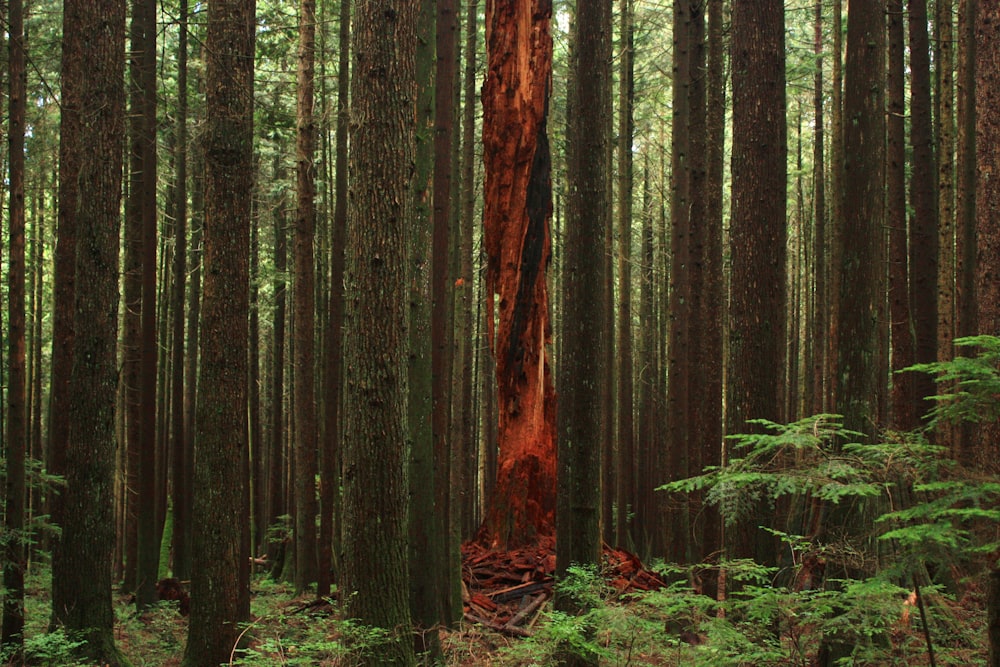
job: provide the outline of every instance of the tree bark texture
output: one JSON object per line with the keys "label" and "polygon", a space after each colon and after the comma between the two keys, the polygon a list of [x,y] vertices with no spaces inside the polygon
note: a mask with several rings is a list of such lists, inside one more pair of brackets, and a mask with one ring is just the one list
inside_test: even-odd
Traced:
{"label": "tree bark texture", "polygon": [[[910,191],[913,214],[910,237],[910,302],[914,339],[914,356],[917,363],[931,363],[937,361],[937,338],[938,316],[937,308],[938,252],[939,238],[936,201],[937,187],[931,95],[930,54],[928,23],[927,0],[909,0],[910,69],[910,107],[912,160]],[[914,397],[914,412],[919,422],[933,405],[924,398],[936,394],[934,379],[929,373],[920,373],[913,379]]]}
{"label": "tree bark texture", "polygon": [[124,54],[125,44],[125,4],[123,0],[73,2],[65,28],[73,34],[68,42],[81,48],[63,56],[76,61],[72,70],[81,74],[79,144],[66,147],[82,157],[77,178],[80,200],[76,208],[77,244],[75,282],[88,288],[76,292],[74,303],[74,341],[69,413],[70,430],[65,462],[66,487],[59,563],[53,563],[53,576],[61,579],[54,588],[62,597],[54,602],[53,615],[55,623],[82,634],[88,642],[80,651],[88,661],[116,665],[124,661],[114,646],[111,565],[115,539],[114,506],[115,427],[114,420],[118,369],[117,365],[120,208],[125,127]]}
{"label": "tree bark texture", "polygon": [[844,207],[842,256],[839,274],[837,412],[843,415],[846,428],[873,436],[886,377],[880,357],[880,310],[884,292],[885,243],[883,194],[885,117],[884,113],[886,25],[884,0],[877,0],[852,7],[848,22],[848,40],[845,83],[844,132]]}
{"label": "tree bark texture", "polygon": [[4,591],[1,642],[5,648],[13,649],[14,658],[22,655],[24,640],[24,587],[27,564],[26,501],[26,458],[28,445],[26,353],[26,325],[25,162],[26,52],[24,22],[24,4],[22,0],[11,0],[8,13],[10,36],[8,41],[10,74],[8,104],[9,189],[8,324],[8,374],[4,524],[5,534],[3,578]]}
{"label": "tree bark texture", "polygon": [[[976,108],[977,112],[976,139],[977,173],[976,208],[977,238],[976,279],[977,332],[996,335],[1000,332],[1000,111],[1000,9],[1000,5],[987,2],[979,2],[976,24]],[[977,459],[989,470],[997,471],[997,452],[1000,447],[1000,423],[980,425]],[[1000,664],[1000,646],[992,646],[991,665]]]}
{"label": "tree bark texture", "polygon": [[[888,46],[889,50],[887,80],[887,170],[886,179],[889,246],[889,298],[892,357],[896,368],[904,368],[914,363],[914,353],[908,285],[908,248],[906,194],[905,95],[905,45],[902,0],[890,0],[888,8]],[[893,375],[890,403],[890,415],[894,429],[908,430],[916,426],[916,407],[914,377],[911,372]]]}
{"label": "tree bark texture", "polygon": [[551,159],[546,127],[551,74],[552,42],[549,28],[552,6],[548,0],[517,0],[487,4],[486,29],[488,64],[483,90],[485,170],[485,228],[487,313],[499,391],[498,456],[497,483],[480,536],[489,546],[506,547],[524,544],[553,533],[556,500],[555,397],[546,347],[551,338],[546,272],[550,259]]}
{"label": "tree bark texture", "polygon": [[[786,130],[784,20],[783,2],[770,0],[755,7],[746,3],[734,4],[731,50],[733,66],[733,131],[731,239],[732,259],[728,364],[727,433],[747,432],[747,420],[762,418],[782,422],[786,357]],[[769,550],[756,534],[757,521],[752,519],[734,529],[731,557],[754,557],[767,563]]]}
{"label": "tree bark texture", "polygon": [[612,333],[600,325],[604,320],[604,288],[610,277],[606,275],[604,257],[609,249],[593,240],[603,238],[612,221],[608,152],[611,142],[611,118],[606,115],[611,99],[611,0],[578,5],[571,57],[573,70],[569,107],[576,111],[568,117],[567,142],[567,214],[565,227],[563,340],[561,354],[561,403],[558,420],[560,493],[567,497],[558,517],[557,567],[564,575],[571,564],[599,565],[602,544],[601,519],[603,421],[610,418],[604,409],[599,386],[603,382],[605,351]]}
{"label": "tree bark texture", "polygon": [[314,249],[315,225],[315,124],[313,115],[314,93],[316,9],[315,0],[303,0],[300,4],[299,31],[297,122],[297,214],[294,238],[294,291],[295,371],[294,376],[295,410],[294,420],[296,454],[294,475],[296,563],[294,578],[295,589],[300,592],[317,579],[317,557],[316,518],[318,511],[315,480],[317,471],[317,429],[314,376],[315,304]]}
{"label": "tree bark texture", "polygon": [[[82,97],[84,61],[81,56],[83,35],[73,27],[79,24],[80,2],[66,2],[63,6],[63,33],[62,37],[60,134],[59,157],[58,217],[54,264],[54,290],[50,398],[48,426],[47,470],[53,474],[66,476],[66,456],[70,426],[69,420],[54,417],[69,414],[71,386],[70,381],[73,363],[77,207],[80,195],[78,181],[83,152],[80,140],[82,128],[82,106],[85,101]],[[58,570],[67,562],[62,555],[62,540],[57,539],[52,541],[52,588],[53,626],[58,621],[56,610],[67,608],[74,596],[74,592],[63,588],[64,574]],[[65,502],[65,494],[51,494],[49,510],[52,522],[59,526],[65,525],[63,513]]]}
{"label": "tree bark texture", "polygon": [[407,235],[412,213],[410,194],[414,152],[415,61],[417,1],[364,0],[357,5],[354,55],[350,175],[351,191],[346,248],[345,299],[345,358],[351,361],[346,373],[345,419],[344,514],[345,522],[343,580],[349,615],[367,626],[388,630],[390,640],[375,654],[360,658],[364,664],[414,664],[409,610],[407,602],[408,576],[406,539],[408,506],[406,427],[407,367]]}
{"label": "tree bark texture", "polygon": [[254,0],[219,0],[209,6],[206,52],[205,199],[205,274],[200,349],[201,359],[197,413],[196,463],[194,472],[192,604],[185,664],[199,667],[228,662],[249,613],[249,522],[244,519],[249,513],[249,481],[247,477],[247,388],[249,289],[249,239],[252,181],[254,22]]}

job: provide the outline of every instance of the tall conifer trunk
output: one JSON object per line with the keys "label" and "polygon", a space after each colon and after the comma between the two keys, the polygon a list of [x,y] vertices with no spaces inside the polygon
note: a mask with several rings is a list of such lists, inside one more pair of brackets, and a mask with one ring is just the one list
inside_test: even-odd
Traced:
{"label": "tall conifer trunk", "polygon": [[73,362],[68,400],[69,430],[64,462],[67,486],[64,491],[62,534],[53,565],[53,624],[80,633],[88,642],[77,650],[88,663],[119,665],[125,662],[114,646],[111,565],[115,536],[114,514],[115,406],[118,371],[117,360],[120,208],[125,127],[124,54],[125,44],[125,0],[67,1],[64,27],[65,43],[71,47],[63,53],[63,66],[77,74],[81,125],[63,141],[77,139],[61,149],[77,156],[69,162],[80,167],[75,179],[79,196],[76,211],[77,247],[74,284],[88,286],[75,292]]}
{"label": "tall conifer trunk", "polygon": [[229,662],[249,613],[249,521],[233,519],[249,515],[249,481],[247,477],[247,387],[249,291],[249,239],[253,165],[252,153],[253,125],[254,0],[219,0],[210,4],[206,41],[206,125],[204,131],[205,187],[205,273],[203,318],[200,341],[201,356],[195,445],[193,557],[190,625],[184,663],[192,667]]}

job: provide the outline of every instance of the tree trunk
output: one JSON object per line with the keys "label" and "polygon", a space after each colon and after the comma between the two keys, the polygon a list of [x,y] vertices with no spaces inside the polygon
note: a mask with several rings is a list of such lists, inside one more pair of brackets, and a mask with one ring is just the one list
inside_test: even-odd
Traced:
{"label": "tree trunk", "polygon": [[[606,157],[611,141],[611,120],[607,113],[611,99],[611,0],[578,5],[571,51],[570,108],[576,110],[568,117],[567,140],[567,213],[565,229],[563,341],[560,355],[561,375],[561,403],[558,420],[559,440],[559,490],[566,500],[558,518],[557,567],[562,576],[572,564],[598,566],[602,544],[601,517],[601,462],[604,420],[611,418],[603,408],[600,392],[594,390],[603,382],[605,351],[613,332],[604,329],[604,288],[611,276],[606,275],[604,259],[607,248],[592,240],[602,238],[612,222],[609,169]],[[559,600],[560,607],[572,609],[577,602],[569,598]],[[573,664],[590,664],[580,659]]]}
{"label": "tree trunk", "polygon": [[412,191],[414,209],[409,232],[409,315],[410,319],[408,369],[409,474],[410,478],[409,559],[410,571],[424,573],[409,580],[410,609],[412,619],[418,631],[415,636],[415,648],[418,653],[428,652],[440,658],[440,645],[437,630],[442,618],[440,594],[444,535],[443,509],[436,507],[436,490],[443,480],[435,471],[435,452],[432,361],[434,342],[432,338],[432,261],[427,261],[432,252],[433,221],[431,216],[433,172],[434,104],[434,37],[436,22],[435,3],[431,0],[422,0],[420,4],[415,69],[417,85],[415,153],[415,172]]}
{"label": "tree trunk", "polygon": [[[955,41],[953,16],[954,0],[936,0],[936,33],[934,58],[937,77],[937,110],[938,223],[937,332],[938,361],[950,361],[953,357],[953,341],[956,336],[956,194],[955,186],[956,172],[955,152],[956,148],[955,105]],[[957,430],[941,424],[938,429],[939,445],[953,447]]]}
{"label": "tree trunk", "polygon": [[180,0],[178,14],[177,93],[174,210],[175,238],[173,274],[172,371],[171,424],[173,448],[171,483],[173,514],[173,528],[172,539],[174,576],[185,580],[190,577],[189,560],[180,555],[189,553],[188,530],[190,511],[190,485],[185,473],[188,462],[185,426],[185,342],[184,337],[185,297],[187,266],[187,220],[188,216],[187,163],[187,127],[188,105],[187,88],[188,0]]}
{"label": "tree trunk", "polygon": [[295,334],[294,381],[295,405],[294,419],[296,452],[294,476],[296,565],[294,578],[295,590],[301,593],[317,578],[316,516],[318,512],[315,488],[317,432],[314,377],[315,301],[314,253],[315,221],[315,123],[313,118],[315,55],[315,0],[301,0],[299,21],[300,37],[298,61],[297,132],[297,215],[294,239],[294,330]]}
{"label": "tree trunk", "polygon": [[139,419],[139,463],[136,603],[141,610],[154,603],[157,597],[155,585],[158,578],[159,544],[157,525],[156,440],[157,323],[156,312],[157,177],[156,132],[156,2],[149,0],[135,0],[133,4],[132,57],[133,113],[139,115],[134,124],[133,150],[138,149],[137,162],[142,167],[133,185],[139,189],[130,192],[130,197],[138,200],[141,230],[141,277]]}
{"label": "tree trunk", "polygon": [[[931,99],[930,54],[927,7],[927,0],[908,0],[909,17],[911,90],[910,131],[912,153],[911,200],[913,211],[910,240],[910,298],[914,337],[916,363],[931,363],[937,361],[937,334],[938,318],[937,305],[938,249],[939,236],[935,196],[937,189]],[[913,382],[917,426],[933,405],[925,398],[936,394],[933,375],[919,372]]]}
{"label": "tree trunk", "polygon": [[[904,368],[914,363],[914,353],[908,284],[907,210],[906,205],[905,84],[904,80],[905,48],[902,0],[890,0],[888,18],[889,54],[887,84],[888,107],[887,128],[887,217],[889,241],[889,298],[892,356],[895,368]],[[902,373],[893,375],[890,413],[893,427],[902,431],[912,429],[917,425],[914,373]]]}
{"label": "tree trunk", "polygon": [[[959,0],[959,39],[957,97],[957,164],[956,267],[956,333],[958,337],[976,335],[975,271],[976,249],[976,115],[976,17],[978,0]],[[961,428],[958,441],[952,451],[955,459],[967,466],[974,465],[975,450],[970,427]]]}
{"label": "tree trunk", "polygon": [[191,620],[184,663],[193,666],[228,662],[241,634],[241,624],[249,618],[249,522],[232,520],[249,514],[249,489],[246,477],[247,437],[247,348],[249,236],[253,167],[252,145],[253,125],[254,4],[252,0],[221,0],[209,6],[207,38],[205,157],[205,277],[198,404],[194,496],[194,525]]}
{"label": "tree trunk", "polygon": [[[671,157],[671,227],[669,289],[667,310],[669,318],[666,469],[652,480],[654,488],[663,482],[686,478],[690,472],[689,423],[690,340],[691,308],[691,175],[690,130],[691,116],[689,92],[692,84],[691,59],[691,4],[689,0],[675,0],[673,26],[673,87]],[[688,540],[677,537],[688,534],[688,518],[686,498],[674,496],[668,506],[663,493],[654,493],[654,524],[646,527],[652,538],[652,556],[663,556],[674,562],[684,562]],[[665,528],[658,526],[655,517],[661,513],[666,515],[668,523]]]}
{"label": "tree trunk", "polygon": [[458,26],[454,0],[436,0],[436,64],[434,76],[434,138],[432,255],[431,276],[431,355],[435,514],[441,547],[435,567],[438,580],[437,595],[441,622],[449,626],[456,621],[454,610],[456,605],[451,593],[455,592],[451,563],[452,553],[448,546],[453,522],[453,467],[452,448],[458,446],[451,439],[452,413],[451,409],[453,355],[452,282],[449,278],[451,251],[451,225],[454,206],[452,173],[454,168],[453,151],[456,83],[456,34]]}
{"label": "tree trunk", "polygon": [[[977,179],[976,202],[977,243],[976,276],[977,332],[997,334],[1000,330],[1000,200],[1000,185],[994,175],[1000,172],[1000,58],[1000,5],[980,1],[976,23],[976,107],[977,111],[976,140]],[[997,462],[1000,445],[1000,422],[980,425],[976,447],[978,460],[992,473],[1000,467]],[[992,646],[991,655],[992,665],[1000,664],[1000,646]]]}
{"label": "tree trunk", "polygon": [[64,520],[57,562],[53,562],[53,590],[61,596],[53,601],[53,621],[88,640],[79,650],[87,662],[112,665],[127,664],[114,646],[111,564],[115,538],[114,510],[115,404],[118,375],[117,359],[120,207],[122,178],[122,147],[125,137],[124,61],[126,8],[124,0],[68,2],[64,22],[65,43],[74,47],[63,53],[64,81],[68,72],[79,74],[80,117],[89,121],[78,126],[77,141],[62,148],[78,157],[70,162],[81,167],[75,179],[80,191],[76,214],[77,247],[74,283],[88,288],[75,293],[73,367],[71,376],[68,414],[69,430],[65,461]]}
{"label": "tree trunk", "polygon": [[9,186],[10,190],[8,279],[8,374],[4,526],[6,539],[4,552],[3,583],[4,587],[2,629],[0,633],[0,644],[16,658],[23,655],[24,635],[24,581],[27,564],[26,488],[25,469],[28,432],[26,402],[26,323],[25,300],[26,261],[25,250],[25,155],[26,55],[23,1],[11,0],[8,15],[10,72],[8,106]]}
{"label": "tree trunk", "polygon": [[331,274],[324,396],[326,401],[326,441],[322,446],[320,493],[321,497],[321,521],[320,568],[317,592],[319,596],[329,595],[331,586],[329,571],[335,564],[333,542],[340,542],[339,527],[340,469],[342,434],[341,424],[343,355],[342,350],[344,249],[347,215],[347,138],[349,119],[348,105],[350,55],[350,0],[341,0],[340,13],[335,172],[335,204],[331,245]]}
{"label": "tree trunk", "polygon": [[811,335],[813,340],[811,379],[812,387],[812,402],[807,409],[812,414],[820,414],[826,411],[827,388],[829,381],[826,371],[828,364],[827,324],[830,314],[828,303],[828,272],[827,217],[825,146],[825,116],[824,111],[825,97],[823,71],[823,0],[817,0],[815,7],[814,48],[816,59],[816,69],[814,81],[814,143],[813,166],[814,239],[813,260],[814,284],[814,303]]}
{"label": "tree trunk", "polygon": [[[83,34],[72,26],[79,26],[81,2],[65,2],[63,6],[62,56],[60,81],[61,93],[58,205],[58,219],[55,246],[54,269],[52,342],[48,428],[47,469],[50,473],[63,476],[67,474],[66,459],[70,422],[57,416],[69,414],[71,389],[70,380],[73,366],[76,241],[76,212],[80,194],[78,180],[84,153],[80,138],[82,129],[81,110],[85,100],[82,96],[85,63],[81,55]],[[66,608],[75,597],[75,592],[64,588],[65,575],[61,569],[67,562],[62,553],[62,540],[55,538],[52,542],[52,627],[59,621],[57,610]],[[57,493],[51,496],[49,510],[52,523],[64,527],[65,494]]]}
{"label": "tree trunk", "polygon": [[884,292],[882,276],[885,258],[883,193],[884,155],[884,116],[885,6],[882,0],[857,6],[849,15],[845,104],[844,169],[845,177],[843,238],[852,242],[843,244],[838,322],[837,412],[843,415],[845,428],[874,436],[877,415],[872,412],[884,390],[886,374],[880,370],[879,312]]}
{"label": "tree trunk", "polygon": [[[733,102],[732,214],[731,233],[732,260],[728,362],[727,433],[741,433],[751,429],[746,420],[762,418],[782,422],[786,358],[785,341],[786,301],[786,142],[784,14],[781,0],[773,0],[755,8],[742,2],[734,5],[732,22]],[[773,563],[774,555],[771,539],[759,535],[755,525],[761,522],[751,519],[734,528],[729,557],[756,557],[758,562]]]}
{"label": "tree trunk", "polygon": [[[725,150],[725,48],[723,34],[723,0],[708,0],[708,81],[706,105],[707,143],[705,238],[703,301],[705,329],[700,332],[702,366],[699,370],[705,393],[701,425],[705,447],[702,460],[704,466],[721,465],[723,441],[723,366],[724,356],[723,337],[725,305],[723,251],[723,185]],[[721,523],[717,508],[703,505],[705,516],[704,541],[701,560],[716,556],[721,545]]]}
{"label": "tree trunk", "polygon": [[[284,212],[285,206],[284,196],[279,193],[275,206],[274,234],[275,268],[272,376],[271,381],[271,430],[269,448],[268,508],[267,513],[269,527],[278,524],[289,508],[285,501],[285,479],[288,468],[285,445],[285,341],[287,293],[285,275],[287,268],[287,238]],[[268,543],[268,560],[272,568],[271,573],[276,578],[280,577],[286,555],[287,541],[276,540]],[[276,172],[274,176],[277,181],[281,176]]]}
{"label": "tree trunk", "polygon": [[345,526],[343,580],[349,615],[369,627],[385,629],[390,635],[377,654],[362,658],[364,664],[411,665],[415,663],[407,598],[408,580],[406,541],[408,503],[406,435],[407,267],[407,228],[412,223],[409,190],[414,154],[415,57],[417,1],[364,0],[358,4],[352,105],[351,182],[357,185],[349,206],[352,223],[347,229],[345,289],[349,297],[345,322],[345,358],[352,360],[346,379],[345,413]]}
{"label": "tree trunk", "polygon": [[[618,369],[617,458],[616,462],[618,491],[607,487],[603,495],[608,499],[615,498],[618,502],[616,518],[609,512],[610,502],[605,502],[604,524],[616,528],[615,540],[622,548],[631,542],[628,520],[628,504],[625,500],[626,489],[630,491],[635,482],[632,465],[635,448],[634,423],[634,395],[631,268],[632,264],[632,231],[634,178],[633,163],[634,111],[634,17],[633,0],[621,0],[621,50],[619,82],[618,155],[618,264],[620,291],[617,328],[617,356]],[[577,91],[583,109],[587,109],[593,100]],[[590,205],[585,205],[575,214],[582,217]],[[584,126],[581,139],[585,139],[591,130]],[[588,69],[582,69],[583,75],[589,77]],[[592,48],[584,43],[584,48]]]}
{"label": "tree trunk", "polygon": [[[517,0],[511,3],[487,5],[487,76],[483,87],[485,168],[485,245],[487,256],[487,315],[499,389],[499,451],[497,484],[479,537],[492,547],[513,547],[553,533],[556,501],[555,396],[545,348],[551,337],[546,270],[550,260],[551,159],[546,128],[552,53],[550,30],[551,4],[537,0]],[[498,326],[494,326],[495,296],[499,295]]]}

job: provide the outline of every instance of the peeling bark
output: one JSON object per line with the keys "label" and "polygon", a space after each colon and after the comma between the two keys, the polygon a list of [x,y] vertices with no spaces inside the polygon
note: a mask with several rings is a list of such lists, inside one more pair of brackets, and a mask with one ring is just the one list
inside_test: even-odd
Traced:
{"label": "peeling bark", "polygon": [[549,228],[551,209],[551,160],[546,130],[547,104],[551,78],[552,43],[549,28],[552,4],[546,0],[518,0],[508,3],[490,3],[486,8],[488,71],[483,90],[485,168],[485,242],[487,254],[487,318],[496,365],[499,394],[499,452],[497,484],[479,538],[495,547],[528,543],[540,535],[552,535],[554,528],[556,474],[555,455],[555,395],[545,347],[551,336],[545,274],[551,255]]}

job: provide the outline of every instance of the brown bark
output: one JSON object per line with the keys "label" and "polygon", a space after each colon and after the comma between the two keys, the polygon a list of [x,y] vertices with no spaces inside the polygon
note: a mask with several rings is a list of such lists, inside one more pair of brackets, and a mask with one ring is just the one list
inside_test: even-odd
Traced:
{"label": "brown bark", "polygon": [[131,40],[132,58],[132,112],[136,117],[133,123],[132,150],[138,152],[132,157],[140,172],[134,175],[130,197],[138,202],[133,213],[139,215],[141,234],[140,266],[141,274],[139,400],[139,465],[137,511],[137,543],[136,604],[141,609],[156,602],[155,584],[158,579],[159,544],[156,516],[157,489],[156,478],[157,445],[156,440],[157,323],[156,312],[157,175],[156,170],[156,3],[149,0],[134,0],[133,5],[133,19]]}
{"label": "brown bark", "polygon": [[[51,474],[66,475],[66,455],[70,425],[68,420],[57,417],[68,414],[74,338],[73,326],[75,291],[76,211],[79,194],[78,179],[83,151],[80,144],[82,98],[81,98],[83,59],[79,57],[82,48],[80,31],[65,28],[78,24],[79,2],[65,2],[63,9],[62,61],[59,163],[58,214],[54,264],[54,290],[48,444],[46,467]],[[61,554],[62,541],[58,539],[52,541],[52,612],[66,606],[73,592],[62,588],[64,578],[58,570],[66,563]],[[63,512],[66,502],[63,494],[52,494],[49,507],[52,523],[64,526]]]}
{"label": "brown bark", "polygon": [[[890,0],[888,8],[888,28],[889,50],[887,85],[887,220],[889,235],[889,298],[892,356],[896,368],[904,368],[915,363],[908,293],[908,259],[905,176],[906,172],[904,55],[905,49],[902,0]],[[913,428],[916,422],[914,377],[911,372],[893,375],[890,413],[893,427],[902,430]]]}
{"label": "brown bark", "polygon": [[[976,69],[975,19],[978,0],[960,0],[958,23],[959,38],[957,92],[957,149],[956,274],[956,336],[968,336],[976,333],[975,273],[976,243]],[[971,436],[971,428],[962,428],[952,452],[955,458],[966,466],[974,463],[974,447]]]}
{"label": "brown bark", "polygon": [[826,411],[827,386],[829,381],[826,371],[829,349],[827,343],[827,324],[830,314],[828,303],[828,243],[826,184],[824,105],[825,97],[823,70],[824,43],[823,36],[823,0],[817,0],[815,7],[814,50],[816,57],[816,70],[814,82],[814,144],[813,167],[814,233],[813,267],[814,277],[814,303],[811,335],[813,339],[811,379],[812,387],[812,402],[807,411],[812,414],[819,414]]}
{"label": "brown bark", "polygon": [[1,644],[17,658],[21,656],[24,643],[24,581],[27,564],[26,505],[26,463],[28,428],[27,422],[26,331],[25,283],[26,275],[25,220],[25,150],[26,60],[24,22],[24,6],[22,0],[12,0],[9,6],[9,64],[10,72],[8,106],[9,187],[10,191],[9,207],[8,306],[8,373],[4,529],[7,540],[4,546],[3,584],[4,590]]}
{"label": "brown bark", "polygon": [[184,335],[185,297],[187,266],[188,199],[187,168],[187,127],[188,107],[187,84],[188,66],[188,1],[181,0],[178,10],[178,25],[177,78],[178,94],[176,116],[176,130],[174,204],[175,245],[174,249],[172,345],[171,424],[173,449],[172,458],[171,483],[173,514],[172,548],[174,553],[173,574],[184,581],[190,577],[189,560],[179,555],[189,553],[188,530],[190,511],[190,484],[186,473],[188,454],[185,425],[185,344]]}
{"label": "brown bark", "polygon": [[[976,107],[977,111],[976,142],[977,179],[976,202],[977,251],[976,262],[976,279],[977,331],[995,335],[1000,331],[1000,187],[994,174],[1000,173],[1000,56],[1000,4],[980,2],[976,22]],[[1000,423],[980,424],[976,457],[989,470],[995,471],[1000,439]],[[991,665],[1000,664],[1000,645],[991,644]]]}
{"label": "brown bark", "polygon": [[[689,92],[692,83],[691,62],[691,3],[687,0],[675,0],[673,31],[673,113],[671,151],[671,203],[670,280],[667,311],[669,315],[667,410],[667,433],[666,468],[652,480],[654,487],[663,482],[686,478],[690,472],[689,415],[691,296],[691,157],[690,132],[691,114]],[[674,562],[684,562],[688,540],[677,537],[688,534],[686,499],[672,498],[666,531],[656,524],[658,515],[664,512],[663,494],[653,492],[657,501],[650,517],[654,522],[646,528],[651,536],[652,556],[664,556]],[[669,543],[670,551],[664,551]]]}
{"label": "brown bark", "polygon": [[[595,390],[605,378],[605,353],[613,332],[600,325],[605,321],[604,292],[610,277],[605,270],[606,247],[592,240],[604,237],[612,222],[608,152],[611,141],[611,120],[607,109],[611,100],[611,0],[579,5],[571,48],[570,107],[574,111],[567,120],[567,213],[565,229],[563,338],[560,359],[561,370],[558,450],[560,502],[558,519],[557,570],[564,575],[571,564],[599,566],[602,540],[601,521],[601,463],[605,421],[611,417],[605,412],[602,393]],[[559,595],[556,603],[562,608],[573,608],[575,601]]]}
{"label": "brown bark", "polygon": [[227,662],[241,635],[241,624],[249,618],[249,522],[233,519],[249,515],[249,481],[246,477],[247,441],[247,324],[249,312],[249,239],[252,172],[254,24],[253,0],[221,0],[210,5],[206,41],[206,124],[204,130],[205,187],[205,275],[198,402],[194,486],[194,516],[191,620],[184,663],[193,666]]}
{"label": "brown bark", "polygon": [[315,299],[314,250],[315,224],[315,123],[313,117],[315,90],[315,0],[302,0],[300,5],[299,30],[297,117],[297,212],[293,251],[295,280],[293,296],[295,345],[294,368],[295,411],[293,418],[296,450],[294,476],[296,565],[294,575],[295,589],[302,593],[317,577],[316,517],[318,513],[315,482],[317,467],[316,451],[317,439],[314,374]]}
{"label": "brown bark", "polygon": [[[551,338],[546,271],[551,255],[549,224],[551,209],[551,161],[546,125],[551,72],[552,44],[550,32],[551,4],[542,0],[519,0],[488,5],[486,17],[488,65],[483,92],[486,181],[485,190],[485,247],[487,255],[487,317],[495,360],[499,397],[499,453],[497,483],[480,537],[493,546],[510,546],[531,542],[539,536],[553,534],[556,479],[555,440],[555,395],[545,347]],[[493,329],[498,295],[498,325]]]}
{"label": "brown bark", "polygon": [[[772,0],[755,8],[739,2],[734,6],[731,50],[733,61],[733,130],[731,250],[732,254],[729,331],[727,406],[727,433],[741,433],[751,429],[746,420],[763,418],[782,422],[786,355],[786,135],[784,13],[781,0]],[[751,519],[735,527],[730,537],[730,557],[756,557],[760,563],[774,561],[772,541],[761,536],[755,526],[761,522]]]}
{"label": "brown bark", "polygon": [[846,428],[873,436],[878,418],[877,407],[885,390],[885,374],[880,352],[880,308],[884,293],[883,277],[885,252],[883,193],[884,171],[884,121],[885,3],[881,0],[852,7],[848,27],[848,44],[845,98],[844,175],[844,217],[843,239],[852,241],[842,244],[838,325],[837,413],[843,414]]}
{"label": "brown bark", "polygon": [[[912,165],[910,189],[913,212],[910,239],[910,272],[909,293],[914,339],[914,358],[919,363],[931,363],[937,361],[937,317],[938,244],[937,211],[935,199],[937,188],[931,101],[930,54],[926,0],[909,0],[910,72],[911,106],[910,110],[911,126]],[[922,419],[933,405],[924,399],[936,392],[933,376],[921,372],[913,380],[915,406],[914,410],[918,420]]]}
{"label": "brown bark", "polygon": [[99,2],[67,2],[64,29],[67,44],[73,47],[63,54],[64,65],[74,59],[72,71],[79,73],[79,117],[89,121],[80,124],[74,142],[64,147],[79,158],[70,162],[80,167],[75,179],[80,193],[75,211],[78,248],[75,265],[75,282],[88,288],[76,291],[74,302],[74,343],[68,414],[69,430],[65,461],[66,486],[64,493],[62,534],[57,563],[53,562],[54,591],[61,596],[53,601],[53,623],[80,634],[88,642],[80,649],[89,663],[117,665],[125,662],[114,646],[111,580],[111,560],[115,538],[114,514],[115,404],[118,375],[117,361],[120,206],[122,178],[122,147],[125,137],[124,51],[125,47],[125,1],[106,0]]}
{"label": "brown bark", "polygon": [[328,566],[334,566],[334,539],[339,545],[339,492],[341,480],[340,466],[342,445],[341,413],[342,403],[342,354],[344,249],[347,215],[347,138],[349,119],[348,105],[350,56],[350,0],[341,0],[339,11],[339,46],[335,163],[334,168],[335,205],[331,241],[331,287],[329,297],[329,324],[327,332],[324,387],[326,431],[326,440],[322,445],[321,479],[320,483],[321,505],[321,525],[320,570],[317,593],[321,596],[328,595],[331,587],[326,571]]}
{"label": "brown bark", "polygon": [[344,332],[345,358],[351,361],[346,373],[345,414],[344,518],[347,529],[344,536],[343,587],[349,615],[369,627],[381,628],[389,633],[389,640],[379,646],[379,653],[361,657],[364,665],[396,664],[405,667],[415,663],[407,596],[409,577],[406,558],[408,499],[405,448],[407,409],[407,235],[412,219],[410,192],[414,153],[415,66],[417,1],[364,0],[357,5],[354,53],[350,171],[353,193],[349,202],[350,224],[347,229],[345,287],[348,298]]}
{"label": "brown bark", "polygon": [[[617,459],[614,466],[617,473],[617,489],[606,488],[604,495],[608,498],[615,497],[617,504],[617,515],[614,519],[615,543],[622,548],[631,547],[633,540],[632,530],[629,525],[630,495],[635,484],[634,460],[636,447],[634,413],[634,394],[632,308],[631,287],[633,202],[634,182],[633,158],[634,112],[634,13],[633,0],[621,0],[621,50],[619,84],[618,155],[618,269],[621,288],[618,314],[617,347],[618,370]],[[605,524],[612,525],[612,517],[605,506]]]}

